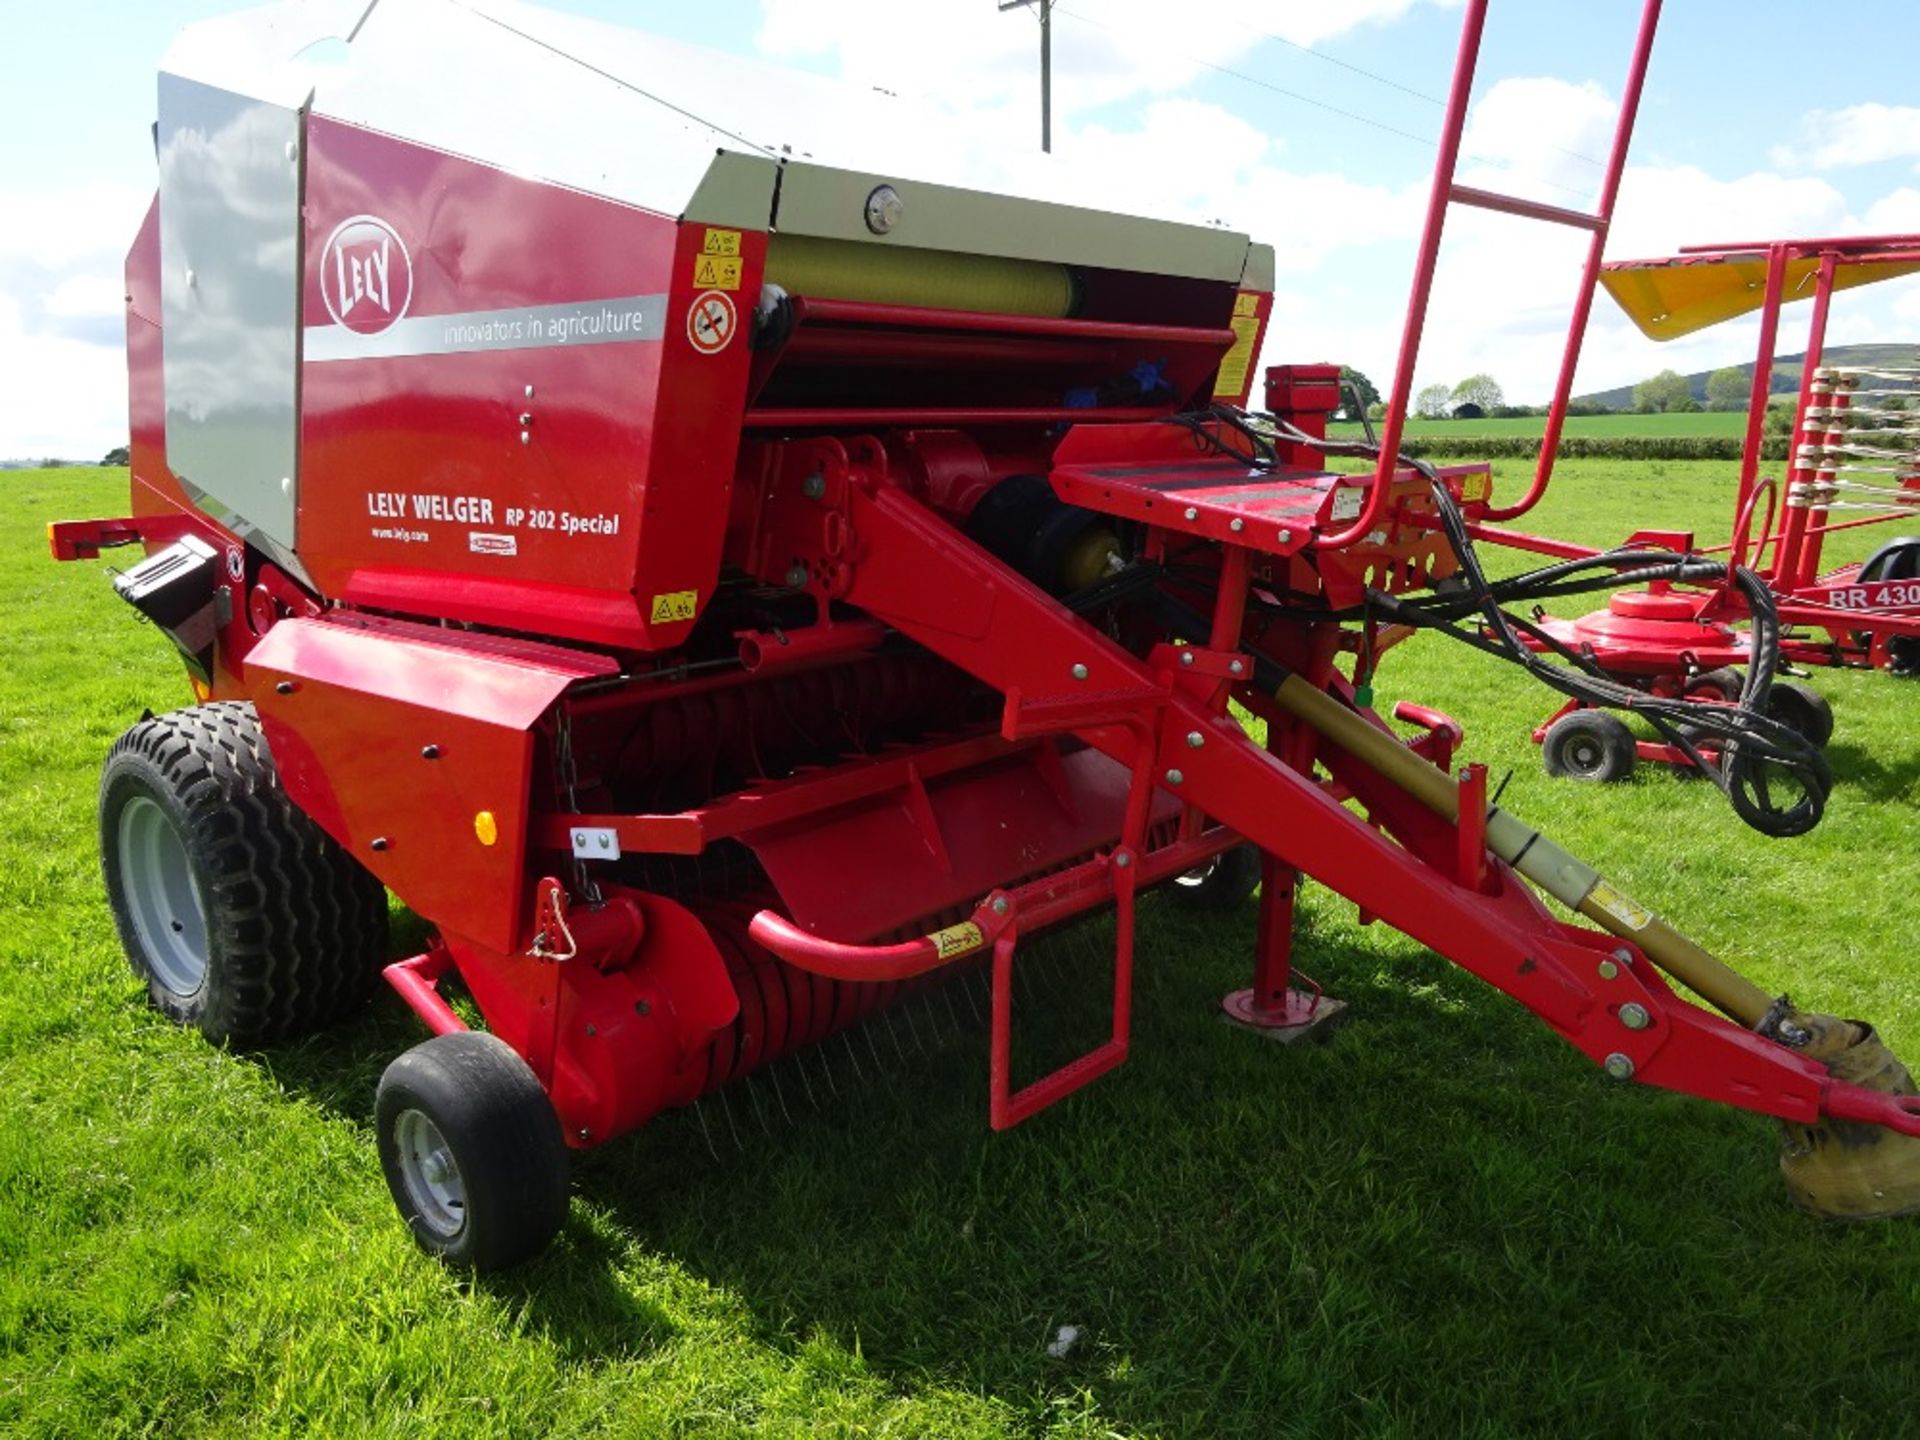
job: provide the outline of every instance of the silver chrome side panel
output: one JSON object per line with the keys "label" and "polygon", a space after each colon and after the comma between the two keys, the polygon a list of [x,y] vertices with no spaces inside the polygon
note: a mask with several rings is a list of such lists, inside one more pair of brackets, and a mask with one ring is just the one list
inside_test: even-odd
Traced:
{"label": "silver chrome side panel", "polygon": [[297,390],[301,264],[300,181],[301,110],[162,74],[159,91],[159,202],[166,444],[170,468],[287,549],[293,547],[297,493]]}

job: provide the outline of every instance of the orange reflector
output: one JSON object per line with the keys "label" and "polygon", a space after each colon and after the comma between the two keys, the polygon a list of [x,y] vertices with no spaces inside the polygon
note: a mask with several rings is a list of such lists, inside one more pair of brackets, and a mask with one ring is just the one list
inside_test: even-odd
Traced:
{"label": "orange reflector", "polygon": [[189,676],[190,686],[198,702],[205,703],[212,697],[212,687],[196,677]]}
{"label": "orange reflector", "polygon": [[498,841],[498,827],[494,814],[489,810],[480,810],[474,817],[474,831],[480,843],[485,846],[493,846]]}

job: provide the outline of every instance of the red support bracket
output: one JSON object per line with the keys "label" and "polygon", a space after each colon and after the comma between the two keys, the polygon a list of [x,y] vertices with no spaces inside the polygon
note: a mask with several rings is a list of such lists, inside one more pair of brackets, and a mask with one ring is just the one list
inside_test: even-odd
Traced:
{"label": "red support bracket", "polygon": [[1487,871],[1486,829],[1487,825],[1487,767],[1479,762],[1464,766],[1457,776],[1459,799],[1458,840],[1458,882],[1467,888],[1480,889],[1484,887]]}
{"label": "red support bracket", "polygon": [[459,1032],[469,1028],[440,994],[436,986],[451,964],[451,954],[436,937],[425,952],[384,967],[383,977],[436,1036]]}

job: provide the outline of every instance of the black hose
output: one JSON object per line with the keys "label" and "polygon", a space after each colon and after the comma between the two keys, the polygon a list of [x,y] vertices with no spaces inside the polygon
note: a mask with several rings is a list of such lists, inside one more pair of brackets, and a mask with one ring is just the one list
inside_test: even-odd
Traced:
{"label": "black hose", "polygon": [[[1549,565],[1497,583],[1487,579],[1458,502],[1432,465],[1402,453],[1395,459],[1425,477],[1463,582],[1458,590],[1417,601],[1369,590],[1364,611],[1402,624],[1432,629],[1523,668],[1544,684],[1584,705],[1635,713],[1719,786],[1742,821],[1765,834],[1784,837],[1806,833],[1819,822],[1832,781],[1824,754],[1801,734],[1766,712],[1779,660],[1780,627],[1772,593],[1753,571],[1694,555],[1643,549],[1621,549]],[[1609,675],[1590,655],[1574,650],[1503,606],[1657,581],[1705,585],[1725,579],[1741,592],[1751,617],[1748,667],[1737,705],[1711,705],[1660,695]],[[1279,469],[1275,437],[1327,453],[1380,458],[1378,445],[1313,437],[1277,416],[1255,415],[1218,405],[1209,411],[1170,417],[1207,447],[1258,470]],[[1277,607],[1297,619],[1352,620],[1363,611],[1322,612]],[[1717,767],[1701,751],[1703,742],[1720,752]],[[1786,800],[1775,799],[1776,786],[1786,790]],[[1477,617],[1474,629],[1457,622]]]}

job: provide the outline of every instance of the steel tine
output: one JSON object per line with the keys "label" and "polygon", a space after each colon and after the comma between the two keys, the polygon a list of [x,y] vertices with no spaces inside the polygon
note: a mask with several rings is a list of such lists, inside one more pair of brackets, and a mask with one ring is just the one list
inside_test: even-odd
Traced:
{"label": "steel tine", "polygon": [[738,1129],[731,1111],[731,1107],[726,1088],[722,1087],[717,1093],[722,1103],[732,1137],[737,1151],[744,1152],[745,1148],[744,1144],[741,1140]]}
{"label": "steel tine", "polygon": [[1038,1003],[1031,978],[1028,973],[1024,956],[1017,947],[1012,958],[1012,972],[1016,983],[1026,998],[1027,1003]]}
{"label": "steel tine", "polygon": [[927,1058],[928,1052],[912,1018],[909,1000],[898,1007],[901,1017],[906,1023],[910,1036],[922,1058]]}
{"label": "steel tine", "polygon": [[784,1097],[784,1087],[780,1084],[779,1075],[780,1065],[776,1064],[768,1067],[766,1073],[776,1093],[784,1119],[790,1127],[793,1123],[791,1114]]}
{"label": "steel tine", "polygon": [[851,1039],[851,1030],[841,1032],[842,1038],[851,1063],[855,1071],[858,1083],[864,1088],[866,1083],[864,1073],[861,1069]]}
{"label": "steel tine", "polygon": [[892,1006],[881,1012],[887,1023],[891,1037],[902,1062],[906,1062],[908,1058],[898,1038],[898,1028],[895,1022]]}
{"label": "steel tine", "polygon": [[956,1036],[964,1038],[964,1028],[953,1002],[952,995],[953,981],[940,986],[940,992],[949,1014]]}
{"label": "steel tine", "polygon": [[937,1012],[934,1008],[932,988],[922,991],[922,1005],[929,1022],[929,1027],[934,1039],[936,1049],[944,1045],[947,1038],[940,1024]]}
{"label": "steel tine", "polygon": [[697,1119],[705,1142],[711,1157],[718,1163],[719,1157],[713,1142],[709,1128],[704,1116],[702,1099],[697,1097],[694,1106]]}
{"label": "steel tine", "polygon": [[828,1089],[835,1099],[839,1098],[837,1083],[833,1074],[830,1058],[830,1053],[825,1045],[819,1045],[811,1047],[818,1056],[823,1069]]}
{"label": "steel tine", "polygon": [[766,1119],[754,1085],[754,1072],[748,1071],[744,1078],[749,1100],[757,1120],[761,1126],[764,1135],[771,1136],[772,1131]]}
{"label": "steel tine", "polygon": [[[862,1030],[869,1043],[870,1049],[879,1074],[884,1076],[886,1067],[875,1038],[876,1026],[873,1017],[870,1016],[862,1026]],[[896,1048],[898,1048],[898,1043],[896,1038]]]}
{"label": "steel tine", "polygon": [[956,982],[971,1011],[976,1026],[984,1023],[979,1007],[973,995],[973,984],[980,976],[981,972],[977,970],[963,976]]}

